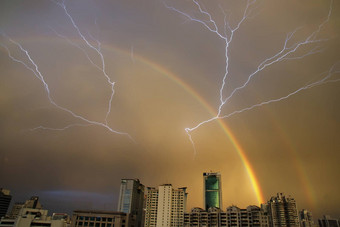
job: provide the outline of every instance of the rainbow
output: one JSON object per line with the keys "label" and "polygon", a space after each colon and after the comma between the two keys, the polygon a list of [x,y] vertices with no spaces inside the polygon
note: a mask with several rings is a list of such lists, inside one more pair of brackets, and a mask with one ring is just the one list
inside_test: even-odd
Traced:
{"label": "rainbow", "polygon": [[[238,155],[239,156],[248,176],[252,186],[254,193],[259,205],[265,202],[262,190],[259,183],[254,170],[244,150],[233,134],[231,130],[227,125],[222,119],[216,119],[221,129],[231,142]],[[182,88],[188,93],[196,100],[213,116],[217,115],[213,107],[207,103],[207,101],[191,87],[177,76],[173,73],[164,67],[140,55],[134,54],[133,58],[148,66],[157,72],[169,79]],[[131,53],[125,50],[115,46],[109,45],[102,45],[102,48],[111,51],[113,51],[129,56]],[[51,41],[52,40],[58,42],[55,37],[45,37],[41,36],[37,38],[44,39]],[[81,42],[83,40],[71,39],[72,42]],[[23,38],[22,41],[25,42],[29,41],[31,39]],[[36,37],[31,40],[37,41]]]}
{"label": "rainbow", "polygon": [[273,121],[273,125],[277,126],[276,127],[276,132],[280,133],[280,137],[287,148],[287,150],[292,158],[293,164],[296,167],[297,171],[296,170],[299,180],[300,178],[301,186],[302,187],[307,199],[307,201],[312,210],[316,208],[316,196],[312,184],[309,179],[308,175],[300,158],[296,148],[295,148],[293,143],[289,140],[289,136],[285,130]]}
{"label": "rainbow", "polygon": [[[232,132],[225,122],[221,119],[216,119],[219,125],[225,134],[229,139],[237,152],[248,175],[250,181],[254,192],[259,205],[265,202],[264,196],[258,180],[256,176],[255,172],[244,150],[241,146]],[[204,107],[212,116],[216,116],[217,114],[211,105],[208,104],[204,98],[185,82],[164,67],[143,57],[139,55],[134,55],[134,57],[143,63],[151,67],[151,68],[165,76],[169,79],[174,82],[181,87],[186,91],[195,99],[204,106]],[[111,46],[111,48],[115,50],[125,54],[129,54],[124,50]]]}

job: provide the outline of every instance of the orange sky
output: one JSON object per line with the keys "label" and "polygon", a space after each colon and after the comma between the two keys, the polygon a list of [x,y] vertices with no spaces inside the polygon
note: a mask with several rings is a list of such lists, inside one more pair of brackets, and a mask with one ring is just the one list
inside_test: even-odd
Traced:
{"label": "orange sky", "polygon": [[[75,209],[116,209],[120,178],[138,178],[148,187],[170,182],[176,187],[188,186],[188,208],[203,205],[202,173],[206,171],[219,171],[222,175],[224,209],[232,203],[242,207],[253,204],[258,205],[262,195],[265,201],[280,191],[295,198],[299,209],[308,208],[318,217],[324,214],[339,215],[339,139],[339,82],[329,83],[305,90],[284,100],[236,114],[220,121],[212,121],[191,133],[196,149],[196,156],[184,129],[212,117],[212,111],[216,112],[219,104],[219,91],[225,70],[225,51],[223,41],[201,25],[167,8],[159,1],[132,1],[65,1],[70,13],[92,45],[97,45],[91,36],[101,41],[108,75],[116,84],[108,125],[113,129],[129,133],[135,142],[124,136],[115,134],[100,126],[74,127],[62,131],[44,130],[28,130],[37,127],[62,128],[70,124],[83,124],[84,122],[51,105],[41,82],[21,64],[11,60],[3,45],[0,50],[0,133],[0,187],[11,189],[15,201],[25,200],[32,195],[40,195],[47,208],[61,212],[65,209],[69,212],[71,202]],[[60,7],[48,1],[35,0],[30,2],[5,0],[0,3],[0,29],[28,50],[48,84],[53,98],[56,103],[94,121],[104,122],[111,90],[102,72],[92,65],[78,45],[85,50],[94,63],[101,64],[101,58],[83,42]],[[301,27],[290,42],[294,43],[304,39],[327,17],[330,1],[309,1],[304,3],[291,0],[283,2],[258,1],[250,17],[235,34],[229,50],[229,73],[225,94],[240,86],[265,58],[272,56],[282,48],[287,34]],[[337,63],[335,70],[339,70],[339,2],[333,2],[331,18],[317,36],[322,42],[304,46],[291,57],[300,56],[318,46],[323,51],[304,58],[280,62],[254,76],[248,86],[236,93],[222,109],[223,115],[266,101],[283,97],[301,87],[320,79],[320,75]],[[203,0],[204,7],[213,15],[219,28],[223,28],[223,14],[218,4],[229,14],[230,25],[235,26],[242,15],[245,4],[238,1],[220,1],[215,4]],[[192,1],[166,1],[170,4],[193,16],[201,17]],[[8,47],[14,57],[29,62],[23,53],[3,35],[0,43]],[[67,37],[73,44],[55,34],[50,28]],[[331,79],[339,80],[339,73],[335,73]]]}

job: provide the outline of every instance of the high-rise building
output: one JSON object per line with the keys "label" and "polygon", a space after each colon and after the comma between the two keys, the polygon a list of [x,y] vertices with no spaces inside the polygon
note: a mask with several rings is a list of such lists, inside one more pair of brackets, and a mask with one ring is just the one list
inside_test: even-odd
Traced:
{"label": "high-rise building", "polygon": [[312,213],[309,211],[304,209],[299,212],[300,223],[301,227],[312,227],[314,226],[314,222],[312,217]]}
{"label": "high-rise building", "polygon": [[157,217],[158,199],[158,189],[157,189],[153,187],[148,187],[146,191],[145,216],[144,226],[151,227],[156,226],[157,221]]}
{"label": "high-rise building", "polygon": [[204,200],[204,206],[205,210],[207,210],[212,207],[218,208],[222,210],[222,194],[221,177],[220,173],[216,173],[211,172],[207,173],[203,173],[203,180]]}
{"label": "high-rise building", "polygon": [[8,208],[10,204],[12,197],[10,194],[10,191],[6,189],[0,188],[0,218],[5,216],[7,213]]}
{"label": "high-rise building", "polygon": [[145,226],[150,227],[168,227],[183,226],[184,220],[184,213],[186,209],[187,193],[186,188],[182,188],[174,189],[171,184],[163,184],[158,187],[158,189],[154,188],[147,188],[145,216]]}
{"label": "high-rise building", "polygon": [[140,183],[139,179],[122,179],[121,182],[120,190],[120,194],[118,204],[118,211],[121,212],[128,213],[134,216],[135,216],[136,224],[137,226],[141,226],[143,225],[144,213],[143,209],[144,203],[144,185]]}
{"label": "high-rise building", "polygon": [[295,201],[293,198],[284,196],[282,193],[278,193],[277,196],[272,197],[267,203],[267,206],[266,204],[269,219],[269,223],[271,227],[282,226],[292,227],[293,226],[299,226],[299,219],[297,210],[297,206]]}

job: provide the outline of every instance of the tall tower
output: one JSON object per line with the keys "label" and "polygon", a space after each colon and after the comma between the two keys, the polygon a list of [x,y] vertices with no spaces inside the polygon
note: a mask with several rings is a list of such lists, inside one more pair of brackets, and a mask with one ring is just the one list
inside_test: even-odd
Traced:
{"label": "tall tower", "polygon": [[10,191],[5,189],[0,188],[0,219],[6,215],[7,211],[11,201],[12,197],[10,194]]}
{"label": "tall tower", "polygon": [[144,225],[146,227],[156,227],[157,222],[157,218],[158,200],[158,189],[154,187],[147,187],[146,194],[145,218]]}
{"label": "tall tower", "polygon": [[203,173],[203,181],[204,199],[203,197],[204,202],[204,206],[205,210],[207,210],[211,207],[215,207],[221,209],[222,211],[222,197],[221,178],[221,174],[217,172],[215,173],[212,172],[206,173],[207,172]]}
{"label": "tall tower", "polygon": [[309,211],[305,209],[304,209],[299,212],[300,223],[301,227],[310,227],[314,226],[314,222],[313,220],[312,213]]}
{"label": "tall tower", "polygon": [[137,179],[122,179],[121,182],[120,190],[120,194],[118,204],[118,211],[126,213],[129,213],[135,216],[138,227],[142,225],[143,217],[144,194],[144,185],[140,183],[141,182]]}
{"label": "tall tower", "polygon": [[173,188],[171,184],[164,184],[156,188],[147,188],[146,204],[145,223],[145,227],[176,227],[184,225],[184,213],[186,209],[187,193],[185,187],[176,189]]}
{"label": "tall tower", "polygon": [[278,193],[276,197],[273,197],[269,200],[267,204],[268,214],[270,222],[270,226],[272,227],[281,226],[285,226],[289,227],[294,226],[299,226],[299,221],[296,202],[293,198],[284,196],[282,193]]}

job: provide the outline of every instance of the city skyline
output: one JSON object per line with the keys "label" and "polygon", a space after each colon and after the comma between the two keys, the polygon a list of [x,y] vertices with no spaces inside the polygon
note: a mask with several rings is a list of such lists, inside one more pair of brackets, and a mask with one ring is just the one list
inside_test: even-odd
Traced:
{"label": "city skyline", "polygon": [[[188,195],[187,191],[187,187],[180,187],[176,190],[170,183],[162,184],[156,187],[152,186],[144,186],[140,180],[136,178],[132,179],[121,179],[120,191],[117,198],[118,205],[115,207],[116,204],[112,204],[109,207],[95,206],[100,205],[95,202],[89,206],[87,205],[70,207],[68,203],[62,205],[63,207],[67,206],[69,208],[62,210],[52,210],[53,213],[67,212],[69,215],[80,210],[84,211],[84,207],[90,211],[98,212],[103,211],[114,212],[129,213],[132,215],[137,215],[133,220],[138,220],[138,210],[144,206],[147,211],[154,202],[158,203],[159,197],[159,193],[162,194],[164,189],[164,193],[161,200],[170,200],[165,195],[169,196],[173,193],[168,193],[169,189],[176,192],[172,196],[176,197],[178,192],[183,193],[185,196],[184,204],[186,204]],[[332,216],[328,214],[322,214],[322,217],[316,217],[312,215],[312,210],[307,207],[300,208],[294,198],[281,192],[272,195],[260,204],[249,204],[245,206],[250,207],[254,206],[263,209],[270,213],[272,213],[271,209],[277,209],[281,206],[276,203],[290,204],[292,203],[297,216],[293,218],[301,218],[301,221],[305,219],[307,215],[312,216],[312,220]],[[34,195],[27,198],[26,202],[13,200],[8,203],[7,215],[11,216],[13,212],[16,212],[23,207],[46,209],[39,201],[39,196]],[[189,213],[197,208],[203,211],[210,212],[216,212],[216,210],[227,211],[232,210],[236,208],[239,209],[237,205],[233,203],[226,206],[226,208],[222,208],[206,205],[206,209],[204,209],[205,199],[205,193],[202,200],[202,207],[197,206],[195,207],[190,207],[184,206],[184,212]],[[203,176],[217,176],[220,181],[222,176],[217,172],[204,172]],[[10,190],[6,189],[2,189],[11,197]],[[291,214],[291,204],[286,208]],[[144,201],[142,203],[141,196],[141,192],[145,193],[142,197],[144,197]],[[87,198],[82,202],[87,202],[91,201],[91,198]],[[218,194],[222,197],[223,191],[219,190]],[[205,185],[203,180],[202,190],[205,191]],[[153,212],[157,212],[157,205],[156,208],[152,208]],[[279,213],[284,211],[276,211],[273,213]],[[20,207],[14,209],[16,205]],[[91,196],[89,193],[85,196]],[[120,202],[124,200],[126,201],[124,203]],[[57,202],[59,198],[55,198]],[[130,191],[127,194],[126,190]],[[274,205],[274,208],[270,207]],[[154,220],[156,223],[157,219]]]}
{"label": "city skyline", "polygon": [[[0,2],[0,134],[0,187],[11,189],[14,200],[24,201],[37,193],[49,209],[62,211],[64,204],[70,202],[76,206],[114,208],[118,203],[120,179],[140,179],[144,185],[149,186],[172,183],[175,188],[184,186],[188,188],[188,207],[203,207],[202,172],[216,171],[222,174],[223,209],[232,203],[244,207],[251,204],[258,205],[279,192],[294,196],[300,208],[311,210],[316,218],[324,214],[339,215],[340,145],[339,141],[340,53],[339,47],[340,5],[338,1],[279,2],[267,1],[204,1],[152,0],[142,3],[136,0],[98,1],[42,1],[5,0]],[[298,48],[289,55],[282,54],[293,49]]]}

